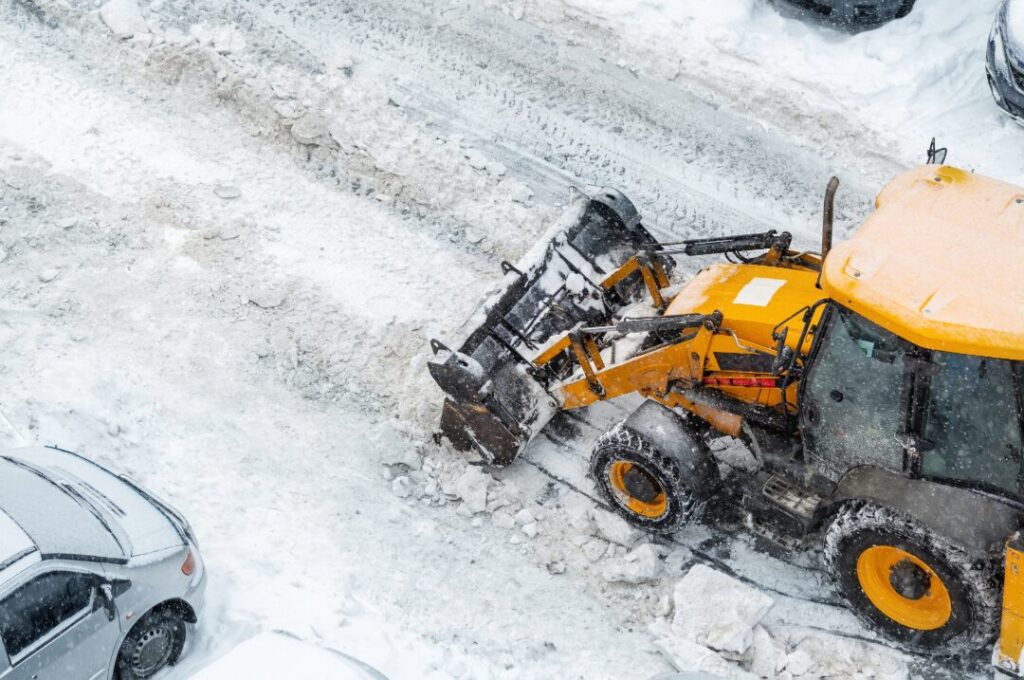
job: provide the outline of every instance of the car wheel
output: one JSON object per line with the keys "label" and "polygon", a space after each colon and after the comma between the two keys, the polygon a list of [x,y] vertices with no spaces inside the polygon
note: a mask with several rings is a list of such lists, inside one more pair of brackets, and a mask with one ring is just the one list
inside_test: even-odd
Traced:
{"label": "car wheel", "polygon": [[979,649],[994,637],[998,618],[999,592],[994,561],[971,560],[963,550],[920,526],[915,522],[888,508],[868,504],[846,506],[839,511],[826,532],[824,543],[825,559],[838,591],[856,615],[873,628],[916,652],[952,654]]}
{"label": "car wheel", "polygon": [[174,664],[180,656],[184,646],[186,635],[186,626],[181,616],[172,610],[164,609],[151,612],[141,619],[131,630],[122,644],[117,661],[118,680],[142,680],[150,677],[166,666]]}
{"label": "car wheel", "polygon": [[670,533],[680,528],[694,517],[701,504],[682,472],[686,467],[685,463],[663,454],[644,438],[621,423],[600,437],[593,450],[590,471],[604,500],[620,515],[640,528],[657,533]]}

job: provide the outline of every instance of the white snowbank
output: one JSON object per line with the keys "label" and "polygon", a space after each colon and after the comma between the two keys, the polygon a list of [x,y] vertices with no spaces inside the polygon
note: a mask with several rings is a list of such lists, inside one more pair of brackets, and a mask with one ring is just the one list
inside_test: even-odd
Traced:
{"label": "white snowbank", "polygon": [[205,668],[189,676],[194,680],[278,680],[284,678],[301,678],[305,680],[382,680],[385,676],[359,661],[335,651],[308,643],[286,634],[275,632],[267,632],[258,635],[240,644],[227,654]]}
{"label": "white snowbank", "polygon": [[[918,3],[907,17],[855,35],[837,31],[784,5],[752,0],[720,0],[716,2],[616,2],[612,0],[564,0],[527,4],[526,20],[563,27],[576,34],[581,23],[600,26],[608,40],[602,51],[623,66],[688,87],[710,88],[731,108],[744,111],[769,125],[796,131],[820,144],[823,154],[830,155],[837,145],[846,145],[854,157],[890,156],[901,164],[920,163],[932,135],[950,149],[950,163],[1013,181],[1024,180],[1019,159],[1024,151],[1024,131],[1004,115],[993,102],[985,77],[985,48],[1000,0],[932,0]],[[516,0],[494,0],[508,11],[515,9]],[[836,168],[849,174],[854,168]]]}

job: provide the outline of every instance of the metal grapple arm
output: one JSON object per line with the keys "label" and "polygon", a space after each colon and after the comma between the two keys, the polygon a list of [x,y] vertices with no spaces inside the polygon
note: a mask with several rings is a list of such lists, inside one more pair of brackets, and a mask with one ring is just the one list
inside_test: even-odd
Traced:
{"label": "metal grapple arm", "polygon": [[[623,319],[616,324],[575,329],[558,338],[534,359],[534,364],[539,370],[568,351],[583,373],[584,378],[563,383],[559,388],[563,408],[578,408],[602,399],[608,399],[634,392],[649,393],[664,393],[670,380],[686,378],[699,379],[703,369],[703,358],[710,340],[722,323],[722,314],[716,311],[709,315],[693,314]],[[658,332],[684,332],[692,329],[692,334],[680,336],[677,341],[641,354],[622,363],[606,366],[600,352],[598,340],[606,333],[628,334]]]}

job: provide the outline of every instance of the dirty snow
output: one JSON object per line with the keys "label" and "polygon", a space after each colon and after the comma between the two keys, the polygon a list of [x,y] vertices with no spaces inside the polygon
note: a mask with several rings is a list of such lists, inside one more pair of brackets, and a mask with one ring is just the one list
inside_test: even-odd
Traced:
{"label": "dirty snow", "polygon": [[951,149],[951,161],[1017,181],[1024,133],[994,109],[984,84],[983,45],[996,3],[923,2],[908,19],[850,37],[752,1],[623,4],[606,0],[314,3],[228,1],[211,6],[175,1],[39,2],[0,5],[0,280],[3,286],[0,422],[10,443],[60,443],[138,479],[185,511],[199,535],[211,577],[208,609],[180,666],[162,677],[184,678],[262,631],[277,630],[362,658],[393,678],[640,678],[671,669],[713,671],[725,677],[968,677],[975,668],[940,669],[876,641],[836,600],[813,554],[779,560],[739,524],[689,526],[670,540],[648,538],[594,503],[585,471],[588,447],[631,403],[598,405],[583,423],[557,423],[508,470],[486,471],[430,439],[442,397],[425,372],[430,337],[456,345],[461,324],[500,281],[499,261],[538,257],[537,241],[571,202],[570,185],[614,185],[633,198],[659,236],[680,238],[784,226],[811,247],[818,231],[821,189],[832,171],[843,177],[838,213],[841,233],[863,217],[878,186],[898,169],[920,160],[932,134]]}

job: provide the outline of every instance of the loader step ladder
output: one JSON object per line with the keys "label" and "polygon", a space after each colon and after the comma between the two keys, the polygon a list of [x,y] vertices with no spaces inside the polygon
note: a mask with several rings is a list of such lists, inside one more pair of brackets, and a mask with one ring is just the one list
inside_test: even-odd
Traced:
{"label": "loader step ladder", "polygon": [[822,501],[822,498],[806,490],[798,488],[779,475],[771,475],[762,487],[762,492],[766,498],[785,510],[806,520],[812,519],[816,510]]}
{"label": "loader step ladder", "polygon": [[789,550],[798,548],[813,520],[815,512],[823,499],[788,480],[785,476],[768,472],[761,472],[753,485],[747,487],[747,491],[743,497],[743,506],[747,513],[747,526],[755,533]]}

